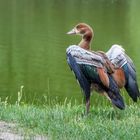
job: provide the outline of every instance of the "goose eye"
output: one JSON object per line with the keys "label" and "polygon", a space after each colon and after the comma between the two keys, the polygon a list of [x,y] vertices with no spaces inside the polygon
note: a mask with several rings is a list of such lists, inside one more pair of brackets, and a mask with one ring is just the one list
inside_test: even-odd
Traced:
{"label": "goose eye", "polygon": [[81,29],[80,33],[83,34],[85,33],[85,30],[83,29]]}

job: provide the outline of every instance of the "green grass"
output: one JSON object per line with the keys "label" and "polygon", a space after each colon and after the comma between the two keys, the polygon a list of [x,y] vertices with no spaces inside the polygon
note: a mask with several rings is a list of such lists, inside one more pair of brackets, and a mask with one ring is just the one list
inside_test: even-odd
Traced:
{"label": "green grass", "polygon": [[52,105],[45,105],[41,107],[33,106],[35,105],[17,104],[14,105],[8,104],[6,100],[5,102],[0,102],[0,119],[9,122],[13,122],[17,124],[21,127],[28,133],[46,135],[49,139],[56,140],[94,140],[138,140],[140,136],[140,104],[135,104],[127,106],[125,110],[123,111],[115,109],[110,106],[99,106],[93,107],[92,105],[90,112],[88,116],[84,115],[85,106],[76,104],[72,105],[70,101],[69,102],[65,101],[64,103],[55,103],[54,101]]}

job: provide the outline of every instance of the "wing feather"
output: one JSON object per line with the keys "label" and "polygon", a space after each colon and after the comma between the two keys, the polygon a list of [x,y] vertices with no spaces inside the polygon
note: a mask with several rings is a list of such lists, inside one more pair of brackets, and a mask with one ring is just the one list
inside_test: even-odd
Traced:
{"label": "wing feather", "polygon": [[90,89],[91,83],[99,87],[96,89],[101,89],[107,93],[113,104],[117,106],[118,108],[123,109],[125,108],[124,102],[122,96],[121,98],[120,92],[117,85],[110,75],[107,74],[104,70],[105,70],[103,65],[104,63],[104,61],[102,57],[98,55],[85,50],[79,47],[74,45],[69,47],[66,52],[67,56],[67,61],[70,67],[73,71],[75,75],[77,80],[78,80],[80,85],[84,92],[86,98],[89,98],[90,96]]}
{"label": "wing feather", "polygon": [[83,92],[84,93],[86,98],[88,98],[90,95],[90,84],[86,78],[81,71],[78,64],[76,62],[74,58],[75,57],[71,57],[73,56],[69,53],[67,53],[67,61],[72,71],[74,72],[75,76],[79,83],[81,88],[82,88]]}
{"label": "wing feather", "polygon": [[136,102],[138,97],[140,96],[140,94],[137,81],[136,74],[136,70],[133,62],[131,58],[126,54],[124,49],[119,45],[113,45],[107,53],[106,53],[111,62],[115,65],[116,68],[122,68],[123,72],[124,70],[125,78],[125,88],[127,91],[129,95],[133,100],[134,101]]}

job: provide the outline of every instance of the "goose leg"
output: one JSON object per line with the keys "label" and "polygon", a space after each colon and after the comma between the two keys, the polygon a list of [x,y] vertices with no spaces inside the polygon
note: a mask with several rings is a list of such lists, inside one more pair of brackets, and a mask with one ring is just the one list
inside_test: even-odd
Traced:
{"label": "goose leg", "polygon": [[90,106],[90,97],[86,98],[86,116],[89,112]]}
{"label": "goose leg", "polygon": [[108,96],[106,92],[103,93],[106,98],[111,102],[111,100],[109,96]]}

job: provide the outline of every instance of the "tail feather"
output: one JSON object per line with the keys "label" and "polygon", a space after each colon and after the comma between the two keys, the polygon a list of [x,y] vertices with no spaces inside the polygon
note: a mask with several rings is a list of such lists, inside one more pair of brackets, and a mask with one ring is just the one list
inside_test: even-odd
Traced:
{"label": "tail feather", "polygon": [[117,85],[111,76],[109,76],[109,82],[110,82],[109,86],[109,90],[107,92],[108,95],[114,105],[120,109],[124,109],[125,107],[125,106],[122,96],[121,97],[119,89]]}
{"label": "tail feather", "polygon": [[128,63],[122,67],[124,71],[126,79],[126,81],[125,88],[129,95],[133,100],[135,102],[137,102],[138,97],[140,97],[140,94],[137,82],[136,76],[136,72],[134,68]]}
{"label": "tail feather", "polygon": [[127,91],[129,95],[133,100],[135,102],[137,102],[137,98],[140,97],[140,94],[137,83],[130,75],[128,78],[127,84],[126,82],[125,88]]}

